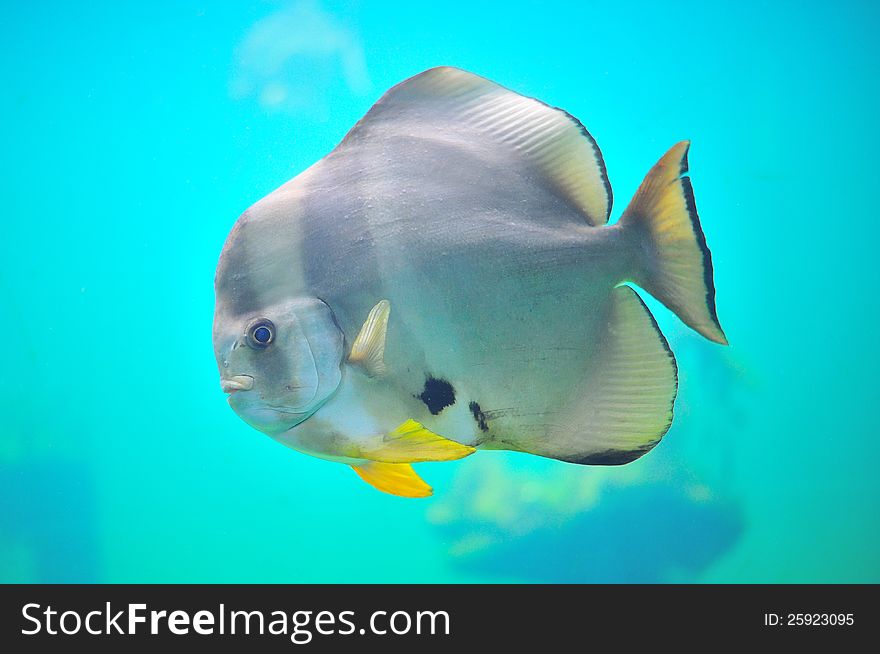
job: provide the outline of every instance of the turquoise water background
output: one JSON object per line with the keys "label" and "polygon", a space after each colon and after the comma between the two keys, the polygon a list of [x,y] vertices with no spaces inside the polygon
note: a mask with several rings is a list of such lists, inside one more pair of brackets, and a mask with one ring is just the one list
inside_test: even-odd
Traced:
{"label": "turquoise water background", "polygon": [[[1,26],[0,102],[2,218],[0,300],[5,335],[0,375],[0,582],[454,582],[519,581],[880,582],[880,439],[877,432],[877,201],[879,4],[871,2],[504,2],[53,2],[8,4]],[[732,346],[724,349],[702,340],[656,303],[650,304],[680,361],[681,387],[673,429],[651,454],[624,468],[579,467],[516,454],[482,453],[459,462],[418,467],[436,492],[429,500],[407,500],[376,493],[346,468],[288,451],[238,420],[220,392],[211,343],[214,269],[224,240],[238,213],[327,153],[388,87],[424,69],[441,64],[460,66],[569,111],[583,122],[603,149],[619,215],[650,166],[678,139],[692,138],[691,169],[697,204],[715,261],[718,311]]]}

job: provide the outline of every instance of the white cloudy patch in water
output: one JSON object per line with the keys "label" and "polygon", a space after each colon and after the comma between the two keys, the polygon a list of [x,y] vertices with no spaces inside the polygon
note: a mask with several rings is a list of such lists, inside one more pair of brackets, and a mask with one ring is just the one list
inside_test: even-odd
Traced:
{"label": "white cloudy patch in water", "polygon": [[254,98],[267,109],[324,113],[333,87],[342,82],[350,94],[361,95],[367,93],[371,86],[361,42],[356,32],[340,23],[338,19],[321,8],[317,0],[304,0],[287,4],[276,12],[256,22],[248,31],[235,51],[234,71],[230,86],[232,96],[237,99]]}

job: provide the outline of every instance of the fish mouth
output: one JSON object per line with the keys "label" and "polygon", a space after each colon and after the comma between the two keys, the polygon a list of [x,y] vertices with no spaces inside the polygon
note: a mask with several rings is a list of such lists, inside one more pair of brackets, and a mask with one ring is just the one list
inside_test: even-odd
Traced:
{"label": "fish mouth", "polygon": [[221,378],[221,388],[224,393],[230,394],[242,390],[251,390],[254,385],[254,377],[247,375],[238,375],[228,378]]}

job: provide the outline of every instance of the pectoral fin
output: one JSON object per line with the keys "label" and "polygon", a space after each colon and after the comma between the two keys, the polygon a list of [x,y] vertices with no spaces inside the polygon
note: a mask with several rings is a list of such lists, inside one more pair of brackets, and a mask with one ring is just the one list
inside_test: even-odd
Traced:
{"label": "pectoral fin", "polygon": [[392,463],[407,463],[429,461],[448,461],[463,458],[475,452],[475,448],[452,441],[432,432],[414,420],[408,420],[388,434],[384,435],[369,447],[362,450],[362,456],[373,461]]}
{"label": "pectoral fin", "polygon": [[357,474],[366,482],[381,491],[389,494],[404,497],[426,497],[432,495],[433,491],[431,487],[418,476],[409,464],[396,464],[370,461],[363,464],[352,467]]}
{"label": "pectoral fin", "polygon": [[386,300],[382,300],[373,307],[354,342],[348,358],[349,362],[362,368],[368,376],[372,377],[384,374],[386,370],[384,359],[385,344],[388,320],[390,313],[390,303]]}

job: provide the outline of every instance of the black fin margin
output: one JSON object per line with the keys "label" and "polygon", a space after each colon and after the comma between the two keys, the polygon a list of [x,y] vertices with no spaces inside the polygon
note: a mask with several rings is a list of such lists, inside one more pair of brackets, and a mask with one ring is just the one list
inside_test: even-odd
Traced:
{"label": "black fin margin", "polygon": [[693,229],[697,243],[702,255],[704,278],[704,285],[706,289],[706,303],[711,318],[722,334],[725,334],[717,314],[716,303],[716,294],[714,282],[714,270],[711,251],[710,252],[697,210],[692,183],[688,175],[689,169],[688,157],[690,145],[689,143],[681,160],[680,175],[679,180],[685,200],[686,207]]}

